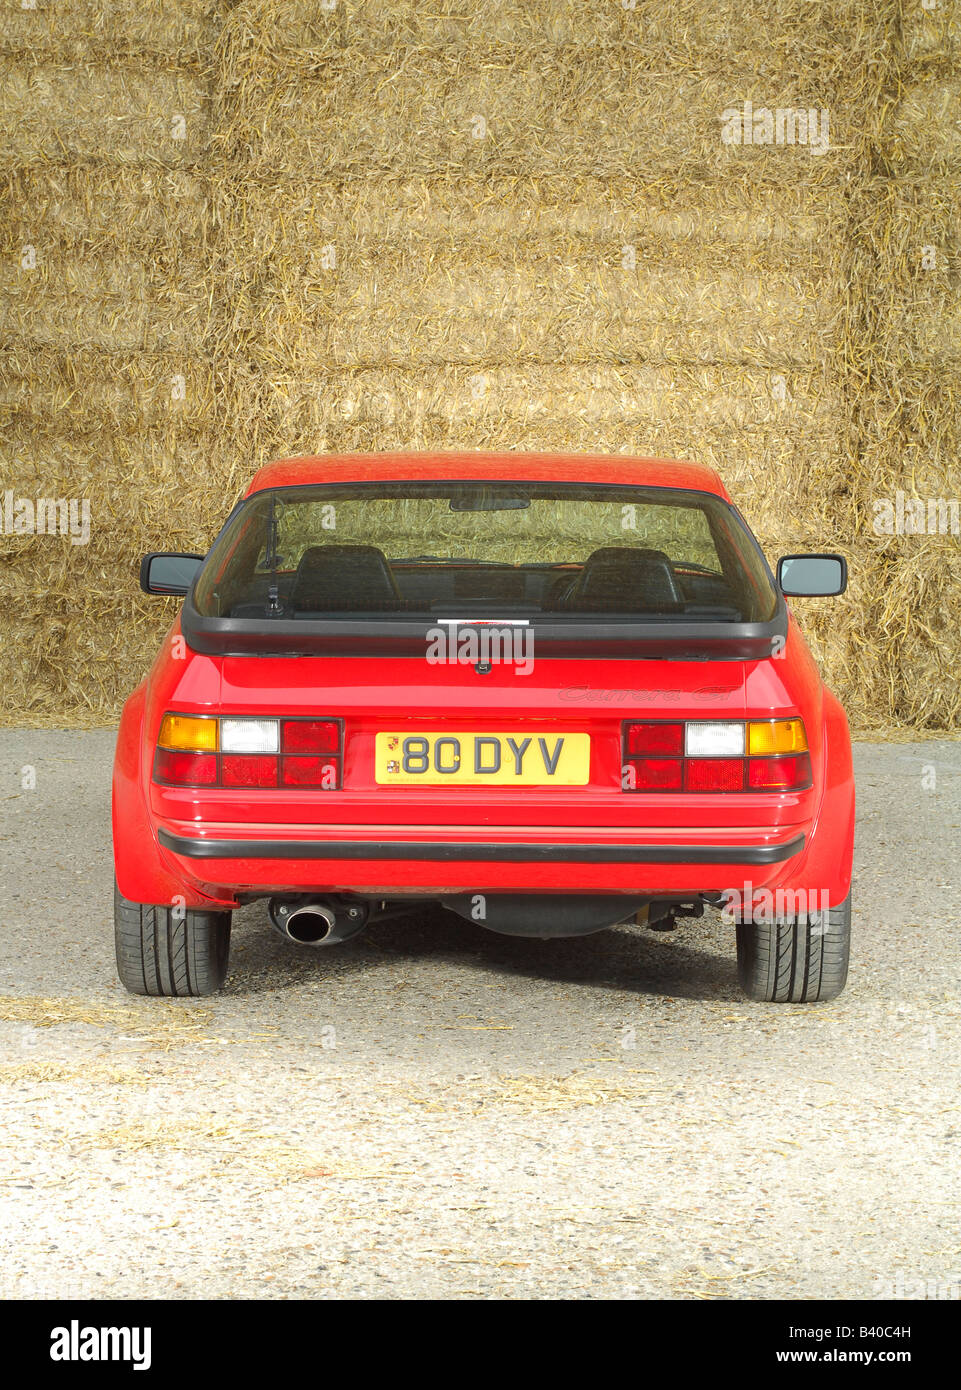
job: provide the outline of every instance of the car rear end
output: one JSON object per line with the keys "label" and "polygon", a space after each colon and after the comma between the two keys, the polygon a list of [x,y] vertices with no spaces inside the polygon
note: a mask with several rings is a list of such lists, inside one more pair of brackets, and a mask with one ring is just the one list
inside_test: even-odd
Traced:
{"label": "car rear end", "polygon": [[[818,798],[807,726],[783,689],[786,719],[747,719],[744,662],[708,666],[654,662],[642,672],[645,687],[624,683],[636,670],[617,661],[540,660],[521,692],[505,667],[479,677],[472,669],[441,667],[428,680],[418,659],[394,658],[386,685],[382,664],[356,658],[340,661],[336,680],[318,658],[267,658],[258,666],[268,688],[251,691],[241,659],[222,661],[218,716],[165,713],[151,772],[150,803],[160,843],[177,861],[177,873],[213,898],[307,888],[374,894],[490,890],[655,894],[723,891],[741,870],[760,885],[774,879],[801,850],[815,820]],[[813,760],[821,757],[820,729],[814,729]]]}
{"label": "car rear end", "polygon": [[[143,692],[139,772],[158,884],[175,885],[188,907],[225,910],[256,897],[271,899],[274,921],[310,902],[327,903],[338,919],[355,903],[361,916],[433,899],[494,930],[551,937],[722,906],[741,921],[762,894],[800,894],[832,907],[846,898],[849,776],[837,776],[838,715],[754,541],[713,475],[700,469],[658,482],[586,482],[541,465],[531,477],[347,477],[258,489],[227,525],[183,610],[184,662],[160,661]],[[131,871],[126,884],[142,895],[147,885]]]}

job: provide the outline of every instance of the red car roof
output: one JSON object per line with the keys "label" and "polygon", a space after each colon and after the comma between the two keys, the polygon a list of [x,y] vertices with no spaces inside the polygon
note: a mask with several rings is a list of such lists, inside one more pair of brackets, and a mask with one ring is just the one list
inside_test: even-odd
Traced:
{"label": "red car roof", "polygon": [[693,489],[730,499],[716,471],[707,465],[674,460],[620,455],[564,454],[508,452],[388,452],[371,454],[335,454],[277,460],[260,469],[251,482],[246,495],[268,488],[335,482],[417,479],[487,479],[510,480],[600,482]]}

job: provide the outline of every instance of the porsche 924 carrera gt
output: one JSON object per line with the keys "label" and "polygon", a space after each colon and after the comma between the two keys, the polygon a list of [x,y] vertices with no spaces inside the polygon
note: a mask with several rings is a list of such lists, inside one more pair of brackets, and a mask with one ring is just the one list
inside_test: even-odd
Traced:
{"label": "porsche 924 carrera gt", "polygon": [[714,469],[692,463],[628,457],[404,453],[285,459],[260,470],[206,554],[150,553],[140,565],[143,590],[184,600],[150,671],[123,707],[113,781],[116,951],[120,978],[131,992],[153,995],[208,995],[226,979],[232,910],[259,899],[287,939],[310,947],[342,943],[380,919],[433,903],[495,932],[547,938],[589,934],[627,922],[661,931],[719,908],[733,927],[741,986],[754,1000],[830,1000],[844,987],[849,951],[855,789],[845,712],[823,682],[786,598],[842,593],[848,574],[839,554],[785,555],[775,573]]}

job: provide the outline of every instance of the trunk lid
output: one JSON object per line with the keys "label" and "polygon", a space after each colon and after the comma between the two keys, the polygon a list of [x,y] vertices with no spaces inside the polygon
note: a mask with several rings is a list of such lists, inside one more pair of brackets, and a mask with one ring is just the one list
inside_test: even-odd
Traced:
{"label": "trunk lid", "polygon": [[[745,663],[696,661],[556,660],[539,657],[529,674],[521,677],[506,663],[480,674],[471,666],[428,663],[421,658],[267,658],[225,657],[222,662],[221,713],[268,716],[329,716],[344,719],[344,767],[341,793],[294,791],[257,795],[260,818],[418,825],[637,825],[640,817],[664,825],[690,823],[692,804],[704,803],[707,823],[715,823],[728,797],[627,795],[621,790],[622,726],[626,719],[740,719],[745,717]],[[527,782],[385,784],[377,758],[378,736],[426,735],[460,740],[465,759],[472,757],[475,737],[513,737],[515,750],[529,740],[522,767],[543,774]],[[559,755],[558,741],[573,735],[590,738],[588,779],[579,785],[551,785],[543,770]]]}

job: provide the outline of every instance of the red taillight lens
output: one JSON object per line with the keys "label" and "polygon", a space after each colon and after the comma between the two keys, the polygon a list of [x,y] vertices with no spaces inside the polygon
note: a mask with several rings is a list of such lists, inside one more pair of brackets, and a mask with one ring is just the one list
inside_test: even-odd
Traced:
{"label": "red taillight lens", "polygon": [[222,785],[233,787],[263,787],[276,786],[278,782],[278,758],[273,755],[259,755],[223,754],[221,764]]}
{"label": "red taillight lens", "polygon": [[342,786],[343,721],[338,719],[282,719],[250,716],[192,716],[167,713],[163,718],[154,761],[153,780],[159,784],[184,787],[220,787],[240,789],[288,787],[293,788],[338,789]]}
{"label": "red taillight lens", "polygon": [[751,789],[762,790],[786,790],[803,789],[812,786],[812,774],[809,754],[804,753],[790,756],[778,756],[750,759],[748,765],[748,784]]}
{"label": "red taillight lens", "polygon": [[627,765],[631,771],[628,778],[629,789],[640,790],[680,790],[682,786],[682,760],[678,758],[662,758],[630,758]]}
{"label": "red taillight lens", "polygon": [[162,748],[156,749],[153,773],[153,779],[158,782],[178,786],[208,786],[217,784],[217,756],[213,753],[186,752]]}
{"label": "red taillight lens", "polygon": [[327,789],[336,789],[339,785],[339,763],[334,759],[308,756],[285,756],[282,761],[281,785],[292,787],[319,787]]}
{"label": "red taillight lens", "polygon": [[625,732],[626,752],[628,756],[651,754],[682,755],[684,750],[684,727],[682,723],[650,723],[628,723]]}
{"label": "red taillight lens", "polygon": [[342,731],[340,722],[335,720],[289,720],[283,722],[282,735],[281,785],[289,787],[306,787],[326,789],[338,789],[341,783],[340,763]]}
{"label": "red taillight lens", "polygon": [[290,720],[284,722],[282,730],[282,752],[294,754],[339,754],[341,733],[339,722],[332,720]]}
{"label": "red taillight lens", "polygon": [[744,761],[740,758],[699,758],[687,758],[685,765],[685,790],[694,791],[741,791],[744,786]]}
{"label": "red taillight lens", "polygon": [[622,786],[625,791],[671,791],[724,793],[759,791],[782,792],[807,789],[813,786],[811,762],[802,718],[758,720],[625,721],[623,725],[623,753]]}

